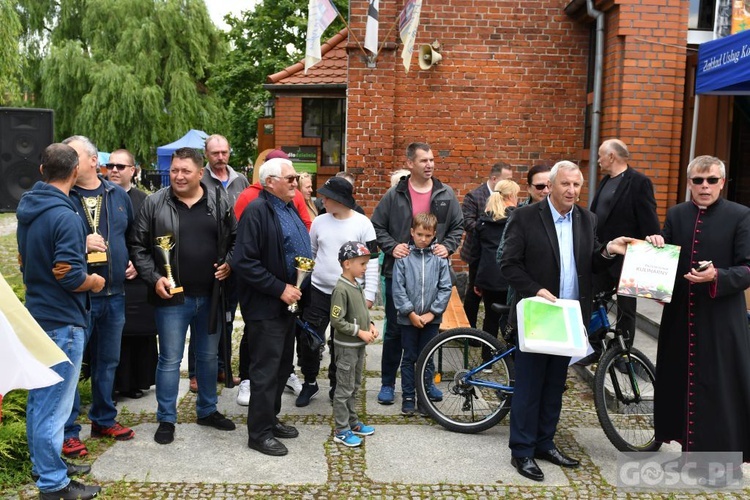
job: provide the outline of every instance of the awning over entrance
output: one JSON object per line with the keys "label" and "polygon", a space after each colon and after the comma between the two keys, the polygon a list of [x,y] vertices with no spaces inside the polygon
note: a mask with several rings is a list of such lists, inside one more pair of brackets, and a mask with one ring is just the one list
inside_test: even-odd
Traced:
{"label": "awning over entrance", "polygon": [[750,30],[748,30],[723,38],[701,44],[699,48],[698,63],[696,81],[696,94],[729,95],[750,95]]}

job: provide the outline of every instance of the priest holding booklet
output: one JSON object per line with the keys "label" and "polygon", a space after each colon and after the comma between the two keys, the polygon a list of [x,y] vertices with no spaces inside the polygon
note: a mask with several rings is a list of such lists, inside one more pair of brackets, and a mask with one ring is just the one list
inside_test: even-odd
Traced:
{"label": "priest holding booklet", "polygon": [[659,248],[666,243],[682,246],[672,302],[665,305],[660,327],[657,360],[655,407],[656,440],[663,442],[678,441],[684,452],[715,451],[742,453],[742,461],[750,462],[750,362],[750,338],[744,292],[750,285],[750,208],[724,199],[720,196],[726,180],[725,164],[716,157],[699,156],[690,163],[687,170],[691,200],[669,209],[662,233],[649,236],[645,239]]}
{"label": "priest holding booklet", "polygon": [[[586,209],[576,205],[583,182],[583,176],[577,164],[567,161],[560,161],[552,168],[549,179],[550,195],[540,202],[515,209],[510,217],[507,226],[505,246],[500,265],[504,276],[516,291],[510,321],[516,325],[515,305],[523,298],[538,296],[554,302],[557,298],[579,300],[583,319],[590,317],[592,298],[592,276],[594,269],[602,269],[611,264],[615,254],[624,255],[629,237],[619,237],[605,244],[598,242],[596,235],[596,216]],[[511,409],[510,442],[512,464],[520,475],[536,481],[543,481],[544,475],[535,459],[544,460],[563,467],[579,467],[579,461],[566,455],[555,446],[554,438],[562,404],[562,398],[570,357],[517,351],[515,355],[516,379]]]}

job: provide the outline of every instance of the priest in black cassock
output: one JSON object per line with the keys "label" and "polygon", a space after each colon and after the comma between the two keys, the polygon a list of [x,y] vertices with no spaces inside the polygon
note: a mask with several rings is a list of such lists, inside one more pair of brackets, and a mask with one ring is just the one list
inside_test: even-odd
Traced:
{"label": "priest in black cassock", "polygon": [[[657,247],[667,243],[682,246],[672,302],[664,307],[659,336],[655,396],[655,418],[656,440],[662,442],[678,441],[684,452],[742,452],[744,462],[750,462],[750,338],[744,292],[750,285],[750,208],[721,198],[726,173],[724,164],[716,157],[700,156],[691,162],[687,172],[692,200],[670,208],[661,234],[645,238]],[[697,271],[698,267],[708,261],[712,262],[704,271]]]}

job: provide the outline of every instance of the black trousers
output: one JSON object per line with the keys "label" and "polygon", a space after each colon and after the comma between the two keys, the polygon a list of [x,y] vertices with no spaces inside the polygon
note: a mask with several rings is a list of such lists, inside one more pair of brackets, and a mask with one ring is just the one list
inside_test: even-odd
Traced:
{"label": "black trousers", "polygon": [[272,428],[278,421],[277,416],[281,409],[281,398],[287,379],[293,368],[295,332],[295,316],[285,310],[280,317],[266,320],[247,321],[248,328],[247,335],[249,354],[249,371],[251,390],[251,396],[248,411],[247,425],[249,439],[260,442],[272,437]]}
{"label": "black trousers", "polygon": [[[310,296],[310,302],[305,308],[302,315],[302,319],[310,324],[310,325],[318,334],[321,339],[325,339],[326,334],[326,330],[330,322],[331,294],[326,294],[312,285],[309,292]],[[297,352],[298,354],[298,364],[306,382],[311,384],[315,382],[320,370],[320,354],[318,351],[312,352],[307,346],[306,342],[298,342]],[[330,348],[331,360],[329,367],[329,378],[331,382],[331,386],[335,386],[336,376],[336,366],[334,362],[334,353],[333,332],[329,344]]]}
{"label": "black trousers", "polygon": [[472,328],[477,328],[477,319],[479,308],[482,298],[474,292],[474,286],[479,263],[478,261],[473,264],[469,264],[467,286],[464,299],[464,310],[468,320]]}
{"label": "black trousers", "polygon": [[[497,291],[499,290],[482,290],[482,299],[485,309],[485,316],[483,324],[483,331],[495,337],[498,337],[498,332],[503,333],[508,319],[508,314],[502,316],[491,309],[491,304],[496,303],[505,304],[507,300],[507,290]],[[489,349],[483,343],[482,353],[484,361],[488,361],[490,357]]]}

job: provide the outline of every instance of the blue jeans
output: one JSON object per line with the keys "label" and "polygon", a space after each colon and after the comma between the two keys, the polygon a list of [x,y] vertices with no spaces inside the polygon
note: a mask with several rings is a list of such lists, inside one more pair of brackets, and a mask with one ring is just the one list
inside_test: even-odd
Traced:
{"label": "blue jeans", "polygon": [[[125,301],[124,294],[91,298],[91,314],[86,339],[90,354],[90,364],[92,395],[92,402],[88,415],[91,421],[102,427],[110,427],[114,425],[117,414],[117,410],[112,397],[116,370],[119,363],[122,333],[125,321]],[[80,412],[80,395],[76,389],[71,413],[65,425],[65,439],[79,436],[81,426],[75,422]]]}
{"label": "blue jeans", "polygon": [[51,368],[64,380],[49,387],[29,391],[27,403],[26,428],[28,446],[32,463],[32,473],[40,475],[36,484],[41,492],[51,492],[64,488],[70,481],[67,476],[67,468],[60,456],[62,449],[64,426],[69,415],[78,381],[82,361],[85,339],[84,328],[70,326],[47,331],[48,336],[61,348],[71,361],[58,364]]}
{"label": "blue jeans", "polygon": [[385,302],[386,324],[383,341],[381,369],[382,371],[381,375],[382,385],[395,386],[396,374],[401,363],[402,351],[400,326],[397,322],[397,313],[392,295],[392,278],[385,277]]}
{"label": "blue jeans", "polygon": [[[429,324],[420,329],[410,325],[400,325],[401,333],[401,343],[403,347],[403,357],[401,363],[401,381],[403,398],[415,398],[415,364],[421,352],[427,343],[431,340],[438,334],[439,324]],[[433,370],[428,366],[427,372],[425,378],[428,389],[432,383],[432,374]]]}
{"label": "blue jeans", "polygon": [[217,357],[219,338],[218,334],[209,335],[210,296],[197,297],[185,296],[185,303],[173,306],[161,306],[155,308],[155,318],[157,327],[159,344],[159,356],[156,375],[157,421],[162,422],[176,423],[177,417],[176,408],[180,375],[180,365],[183,355],[188,325],[191,333],[191,344],[195,343],[196,373],[198,388],[196,408],[198,418],[204,418],[215,412],[217,403]]}

